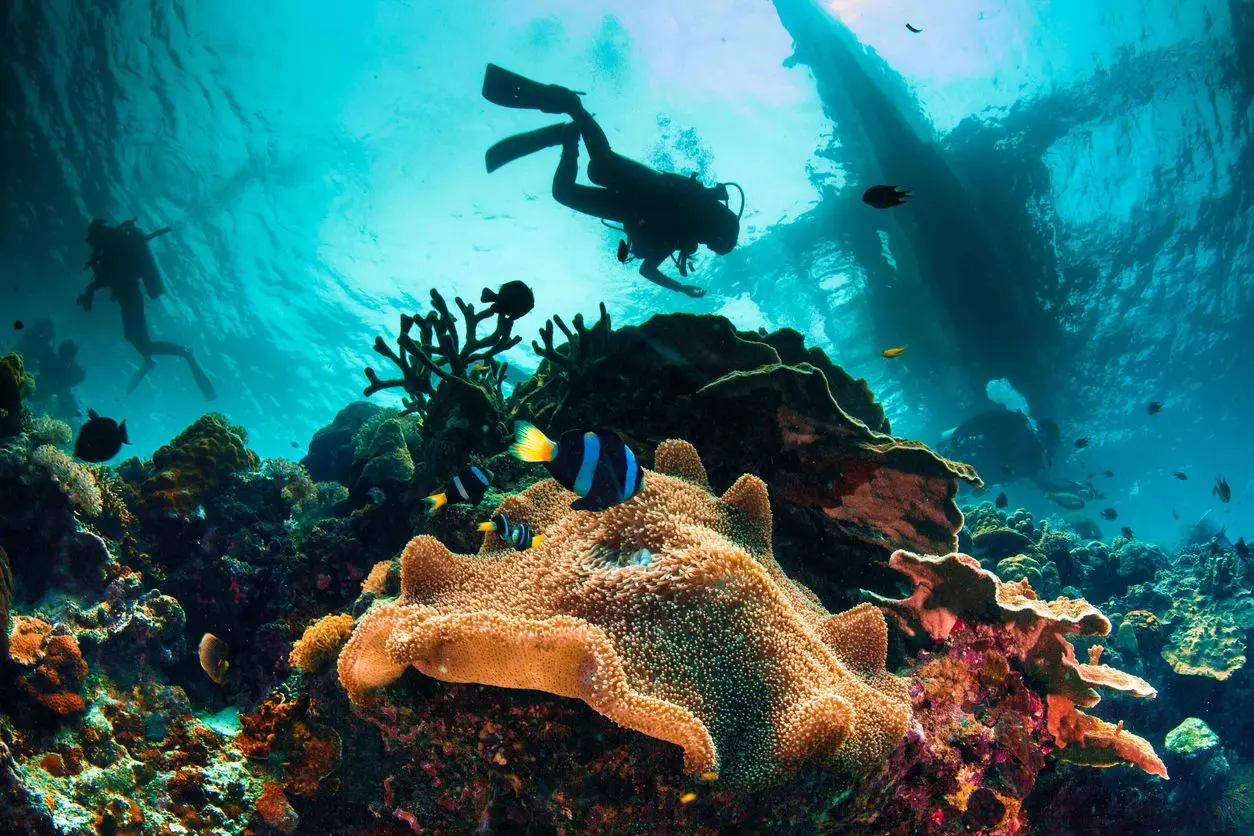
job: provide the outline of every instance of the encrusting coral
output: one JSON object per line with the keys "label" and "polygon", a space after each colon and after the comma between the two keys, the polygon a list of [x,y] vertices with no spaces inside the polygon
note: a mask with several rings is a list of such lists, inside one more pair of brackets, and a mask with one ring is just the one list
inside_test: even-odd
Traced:
{"label": "encrusting coral", "polygon": [[868,604],[831,616],[810,591],[786,577],[771,554],[772,517],[765,483],[745,474],[719,498],[709,492],[702,460],[686,441],[662,443],[638,497],[600,513],[570,511],[571,493],[547,479],[504,501],[499,510],[547,535],[540,547],[517,553],[489,535],[478,556],[455,556],[433,537],[416,537],[402,554],[402,594],[398,601],[377,605],[364,616],[339,659],[339,677],[354,703],[364,706],[411,665],[439,680],[536,689],[580,699],[619,724],[683,747],[685,770],[751,785],[778,780],[812,757],[864,771],[883,762],[905,734],[911,717],[905,683],[884,669],[888,630],[881,614]]}
{"label": "encrusting coral", "polygon": [[171,510],[187,513],[224,486],[233,474],[246,470],[256,470],[260,463],[257,455],[247,448],[247,433],[243,428],[232,424],[220,413],[208,413],[185,429],[169,444],[157,449],[152,459],[154,473],[140,488],[140,511]]}
{"label": "encrusting coral", "polygon": [[290,664],[305,673],[312,673],[320,670],[333,660],[352,631],[353,619],[351,615],[341,614],[325,616],[308,626],[299,640],[294,644],[289,659]]}
{"label": "encrusting coral", "polygon": [[961,622],[997,624],[1013,639],[1017,658],[1029,676],[1042,686],[1047,696],[1048,727],[1067,760],[1101,767],[1127,762],[1165,779],[1167,771],[1148,742],[1103,720],[1080,713],[1076,708],[1095,706],[1100,700],[1096,687],[1140,697],[1155,697],[1156,690],[1142,679],[1096,662],[1098,651],[1087,664],[1079,662],[1066,635],[1103,636],[1110,632],[1110,622],[1084,599],[1059,598],[1052,601],[1039,601],[1027,580],[1004,584],[968,555],[923,556],[899,550],[890,557],[890,565],[910,578],[916,589],[907,599],[891,600],[871,594],[879,605],[894,615],[908,635],[922,629],[935,641],[945,641]]}

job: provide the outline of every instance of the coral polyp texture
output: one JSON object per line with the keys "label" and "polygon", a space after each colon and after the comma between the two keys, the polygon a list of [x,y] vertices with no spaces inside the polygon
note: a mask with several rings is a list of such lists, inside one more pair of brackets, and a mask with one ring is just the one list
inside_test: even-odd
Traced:
{"label": "coral polyp texture", "polygon": [[747,785],[779,780],[810,759],[865,771],[883,763],[908,730],[910,705],[904,682],[884,670],[887,632],[883,616],[869,604],[832,616],[809,590],[787,578],[772,557],[770,505],[766,487],[756,476],[743,475],[720,497],[710,493],[699,455],[686,441],[666,441],[660,447],[638,497],[601,513],[571,511],[574,495],[547,479],[506,500],[497,510],[547,535],[540,547],[517,553],[489,535],[477,557],[455,555],[429,535],[413,539],[401,557],[401,598],[377,606],[364,616],[339,659],[339,678],[359,706],[384,697],[375,690],[397,680],[409,665],[436,679],[534,689],[579,699],[621,725],[683,747],[685,770]]}
{"label": "coral polyp texture", "polygon": [[911,596],[897,601],[873,596],[881,606],[893,614],[908,635],[923,631],[935,641],[945,641],[958,626],[968,622],[997,625],[1012,639],[1015,657],[1027,674],[1047,693],[1048,728],[1066,759],[1099,767],[1127,763],[1166,779],[1167,771],[1150,743],[1117,726],[1078,711],[1076,707],[1092,707],[1100,701],[1097,687],[1138,697],[1154,697],[1158,692],[1145,680],[1095,661],[1100,649],[1087,664],[1078,661],[1066,635],[1106,636],[1112,627],[1105,616],[1083,599],[1060,598],[1041,602],[1026,580],[1005,584],[968,555],[923,556],[899,550],[890,557],[890,565],[910,578],[915,588]]}
{"label": "coral polyp texture", "polygon": [[187,513],[223,487],[232,475],[241,471],[256,470],[260,460],[247,446],[247,433],[242,428],[232,424],[221,414],[211,413],[203,416],[180,433],[170,444],[162,446],[153,454],[152,463],[154,474],[144,482],[140,489],[140,506],[143,511],[170,510]]}

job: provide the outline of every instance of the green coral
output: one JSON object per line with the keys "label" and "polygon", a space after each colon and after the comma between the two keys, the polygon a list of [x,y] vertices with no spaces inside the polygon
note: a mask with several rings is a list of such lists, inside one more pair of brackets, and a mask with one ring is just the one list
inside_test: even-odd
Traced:
{"label": "green coral", "polygon": [[1180,757],[1192,759],[1211,754],[1220,748],[1220,738],[1201,718],[1188,717],[1166,735],[1165,746],[1168,751]]}
{"label": "green coral", "polygon": [[189,512],[223,487],[237,472],[257,470],[260,463],[257,455],[247,448],[247,432],[241,427],[231,424],[225,416],[218,413],[208,413],[184,430],[169,444],[158,449],[152,459],[154,474],[144,482],[140,490],[140,507],[142,511],[167,510]]}
{"label": "green coral", "polygon": [[47,444],[62,446],[69,444],[73,437],[71,427],[63,421],[44,415],[33,419],[28,435],[33,446],[41,446]]}

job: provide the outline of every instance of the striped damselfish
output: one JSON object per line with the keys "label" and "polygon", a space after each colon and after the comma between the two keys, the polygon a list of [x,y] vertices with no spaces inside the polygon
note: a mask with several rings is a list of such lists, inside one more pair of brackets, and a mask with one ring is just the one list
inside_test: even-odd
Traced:
{"label": "striped damselfish", "polygon": [[475,506],[482,500],[494,476],[492,471],[476,466],[471,466],[462,470],[447,484],[442,492],[431,495],[424,500],[432,512],[450,502],[454,503],[467,502]]}
{"label": "striped damselfish", "polygon": [[498,513],[489,521],[478,524],[478,530],[485,532],[494,531],[500,539],[512,546],[516,551],[523,551],[539,546],[544,539],[544,535],[537,534],[526,522],[512,523],[504,513]]}

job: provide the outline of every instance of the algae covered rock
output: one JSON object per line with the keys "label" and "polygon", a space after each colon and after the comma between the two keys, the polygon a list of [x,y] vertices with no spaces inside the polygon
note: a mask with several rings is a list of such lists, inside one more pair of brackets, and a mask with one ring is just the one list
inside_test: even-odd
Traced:
{"label": "algae covered rock", "polygon": [[168,510],[187,513],[213,496],[228,484],[229,480],[238,472],[256,470],[260,463],[256,454],[247,447],[247,432],[218,413],[208,413],[185,429],[173,440],[156,451],[152,459],[153,475],[144,481],[140,489],[139,509],[145,512]]}
{"label": "algae covered rock", "polygon": [[404,428],[399,418],[388,418],[372,429],[367,437],[358,441],[358,458],[365,462],[359,478],[360,482],[375,485],[408,481],[414,475],[415,465],[407,445]]}
{"label": "algae covered rock", "polygon": [[357,434],[368,421],[384,409],[378,405],[367,401],[354,401],[340,410],[330,424],[318,430],[310,441],[307,454],[301,461],[314,482],[336,482],[346,485],[351,484],[353,477],[353,465]]}

